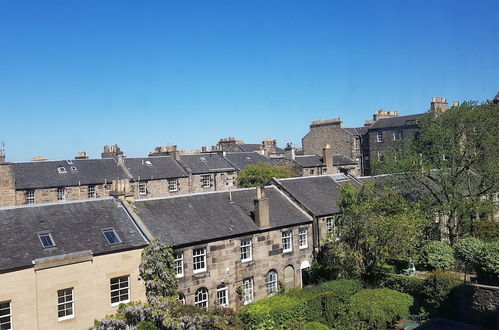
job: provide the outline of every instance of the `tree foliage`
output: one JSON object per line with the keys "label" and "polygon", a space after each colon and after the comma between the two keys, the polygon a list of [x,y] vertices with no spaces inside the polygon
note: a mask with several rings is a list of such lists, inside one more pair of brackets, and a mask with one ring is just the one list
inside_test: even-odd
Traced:
{"label": "tree foliage", "polygon": [[143,279],[146,290],[146,294],[148,301],[152,304],[159,298],[174,296],[176,295],[177,282],[176,275],[174,268],[174,259],[172,247],[155,238],[142,252],[142,258],[139,270],[141,278]]}
{"label": "tree foliage", "polygon": [[373,174],[398,173],[393,180],[401,190],[410,191],[414,198],[427,203],[438,214],[445,225],[448,237],[452,245],[456,242],[461,235],[471,231],[476,220],[490,215],[495,206],[491,197],[499,191],[499,132],[499,104],[487,103],[479,105],[475,102],[465,102],[444,112],[432,110],[419,119],[420,130],[414,139],[405,139],[381,162],[373,161]]}
{"label": "tree foliage", "polygon": [[284,178],[293,177],[293,173],[289,168],[282,166],[274,166],[270,164],[266,163],[258,163],[260,164],[246,166],[239,174],[237,180],[239,187],[251,187],[262,186],[266,184],[273,178]]}
{"label": "tree foliage", "polygon": [[383,272],[383,265],[387,259],[400,258],[407,258],[413,255],[424,236],[425,229],[429,223],[428,217],[420,211],[419,205],[406,200],[394,190],[386,186],[379,186],[367,181],[362,187],[358,188],[350,184],[342,185],[339,204],[341,215],[338,231],[338,237],[333,239],[337,239],[348,265],[354,269],[347,270],[351,274],[356,272],[368,283],[374,283]]}
{"label": "tree foliage", "polygon": [[424,266],[433,270],[437,269],[448,270],[454,267],[455,261],[453,248],[447,243],[442,241],[429,241],[422,247],[420,252],[421,262]]}

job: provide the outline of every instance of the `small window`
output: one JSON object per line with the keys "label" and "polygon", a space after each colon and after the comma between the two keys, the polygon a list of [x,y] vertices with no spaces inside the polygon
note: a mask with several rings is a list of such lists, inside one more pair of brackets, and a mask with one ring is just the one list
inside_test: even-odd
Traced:
{"label": "small window", "polygon": [[111,305],[114,306],[118,305],[121,303],[126,303],[130,301],[129,275],[123,276],[110,279],[110,287]]}
{"label": "small window", "polygon": [[11,302],[9,301],[2,301],[4,302],[0,302],[0,329],[4,330],[11,330],[12,328],[12,317]]}
{"label": "small window", "polygon": [[183,305],[187,304],[186,303],[185,297],[182,293],[178,293],[177,300]]}
{"label": "small window", "polygon": [[216,302],[219,307],[224,308],[229,306],[228,293],[228,289],[227,285],[221,285],[217,287],[217,298]]}
{"label": "small window", "polygon": [[183,253],[179,252],[181,253],[175,253],[174,262],[175,260],[175,265],[176,277],[183,277],[184,273],[183,271],[184,267],[183,262]]}
{"label": "small window", "polygon": [[58,320],[60,321],[68,319],[74,318],[74,301],[73,288],[69,288],[57,291],[58,297],[58,301],[57,305],[58,309]]}
{"label": "small window", "polygon": [[244,305],[246,305],[252,302],[254,297],[253,286],[253,280],[252,278],[248,278],[243,280],[243,301]]}
{"label": "small window", "polygon": [[290,231],[285,231],[287,232],[282,232],[282,236],[283,252],[291,252],[292,250],[292,232]]}
{"label": "small window", "polygon": [[62,174],[67,173],[66,168],[62,167],[58,167],[58,173]]}
{"label": "small window", "polygon": [[206,271],[206,249],[204,248],[196,248],[198,249],[193,249],[193,269],[194,273],[198,273],[201,272]]}
{"label": "small window", "polygon": [[59,188],[57,188],[57,200],[60,201],[65,201],[65,188],[63,187]]}
{"label": "small window", "polygon": [[38,235],[42,245],[45,248],[50,247],[54,247],[55,245],[55,243],[50,233],[39,233]]}
{"label": "small window", "polygon": [[208,290],[205,288],[201,288],[197,290],[195,294],[195,306],[207,309],[208,307]]}
{"label": "small window", "polygon": [[377,142],[379,143],[383,142],[383,133],[381,132],[377,132]]}
{"label": "small window", "polygon": [[142,195],[146,195],[147,193],[147,183],[145,182],[139,182],[139,194]]}
{"label": "small window", "polygon": [[377,151],[376,153],[378,160],[378,161],[383,162],[384,160],[384,156],[382,152],[383,151]]}
{"label": "small window", "polygon": [[207,162],[206,158],[204,157],[200,157],[200,160],[205,163]]}
{"label": "small window", "polygon": [[89,185],[88,188],[88,198],[96,198],[96,190],[94,185]]}
{"label": "small window", "polygon": [[245,239],[241,240],[240,253],[241,251],[241,262],[245,262],[253,260],[252,259],[252,243],[251,239]]}
{"label": "small window", "polygon": [[278,276],[277,271],[273,270],[271,270],[267,273],[266,280],[267,294],[268,296],[272,296],[276,294],[278,290]]}
{"label": "small window", "polygon": [[73,161],[71,160],[67,160],[66,162],[68,163],[66,164],[73,165]]}
{"label": "small window", "polygon": [[28,190],[26,196],[26,200],[27,204],[34,204],[36,203],[35,196],[35,190]]}
{"label": "small window", "polygon": [[178,190],[178,181],[175,177],[175,179],[168,179],[169,192],[177,192]]}
{"label": "small window", "polygon": [[324,220],[326,220],[326,224],[327,232],[329,233],[333,232],[334,228],[334,221],[332,217],[329,217]]}
{"label": "small window", "polygon": [[145,164],[148,166],[152,166],[152,165],[151,161],[147,160],[146,159]]}
{"label": "small window", "polygon": [[310,169],[310,175],[314,175],[315,172],[314,169]]}
{"label": "small window", "polygon": [[303,249],[308,247],[308,240],[307,229],[305,228],[301,228],[299,231],[299,237],[300,249]]}
{"label": "small window", "polygon": [[75,166],[71,166],[71,171],[78,171],[77,167]]}
{"label": "small window", "polygon": [[402,136],[402,132],[399,130],[395,130],[393,133],[393,140],[401,140]]}
{"label": "small window", "polygon": [[118,236],[114,229],[103,229],[102,232],[105,237],[107,241],[110,245],[118,244],[122,243],[122,242]]}
{"label": "small window", "polygon": [[203,175],[201,181],[202,179],[202,186],[203,188],[207,188],[211,187],[211,175]]}

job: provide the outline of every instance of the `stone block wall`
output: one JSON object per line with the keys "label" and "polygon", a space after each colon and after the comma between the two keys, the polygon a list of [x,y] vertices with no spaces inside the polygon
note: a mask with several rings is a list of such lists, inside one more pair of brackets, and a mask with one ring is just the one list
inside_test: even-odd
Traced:
{"label": "stone block wall", "polygon": [[354,158],[358,158],[352,154],[353,146],[353,136],[338,125],[322,125],[324,126],[312,127],[310,130],[302,139],[303,150],[305,154],[315,154],[322,155],[325,144],[330,144],[332,150],[334,154],[342,154]]}
{"label": "stone block wall", "polygon": [[[293,284],[297,287],[301,287],[301,266],[304,261],[312,263],[312,225],[308,224],[280,230],[276,230],[219,241],[201,245],[175,249],[177,253],[182,253],[184,262],[184,276],[180,278],[178,289],[185,297],[187,304],[195,304],[194,295],[199,288],[207,288],[209,293],[208,305],[215,306],[217,287],[222,284],[226,284],[228,288],[229,307],[238,310],[243,304],[237,291],[242,284],[244,279],[253,278],[254,301],[267,297],[266,279],[267,273],[271,270],[277,270],[278,280],[284,283],[284,271],[287,266],[292,266],[294,277]],[[193,273],[193,248],[206,247],[207,270],[202,273]],[[252,261],[242,262],[240,249],[241,239],[251,238],[252,244]],[[292,252],[282,253],[282,231],[292,230],[292,242],[293,248]],[[308,247],[303,249],[299,249],[299,228],[307,228]]]}
{"label": "stone block wall", "polygon": [[[35,204],[44,203],[58,202],[57,191],[58,188],[48,188],[44,189],[34,189],[35,195]],[[65,187],[65,201],[76,200],[81,200],[88,199],[88,186],[81,185],[83,186],[77,186]],[[16,190],[15,195],[15,205],[23,205],[27,204],[27,194],[28,190]],[[96,198],[103,197],[108,197],[110,190],[110,185],[95,185]]]}
{"label": "stone block wall", "polygon": [[[220,172],[216,173],[196,174],[190,176],[190,192],[192,193],[214,191],[218,191],[231,189],[236,187],[237,172],[233,171],[231,172]],[[202,187],[202,179],[203,175],[211,175],[211,187]]]}
{"label": "stone block wall", "polygon": [[147,186],[147,194],[139,194],[139,182],[135,182],[131,184],[133,188],[134,192],[135,198],[139,199],[146,198],[153,198],[169,196],[180,194],[186,194],[190,192],[189,183],[189,177],[183,178],[177,178],[177,191],[173,192],[169,192],[169,184],[168,179],[157,180],[153,180],[145,181]]}
{"label": "stone block wall", "polygon": [[10,206],[16,204],[16,198],[14,176],[10,164],[0,163],[0,206]]}

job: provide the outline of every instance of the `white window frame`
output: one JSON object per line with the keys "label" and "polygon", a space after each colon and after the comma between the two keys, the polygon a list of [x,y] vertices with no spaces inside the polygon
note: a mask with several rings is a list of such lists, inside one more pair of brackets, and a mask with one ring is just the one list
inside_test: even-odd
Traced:
{"label": "white window frame", "polygon": [[[55,242],[50,232],[42,232],[37,234],[39,235],[38,236],[40,241],[42,245],[42,247],[47,248],[51,248],[56,246]],[[42,241],[42,236],[48,236],[49,239],[52,244],[50,245],[45,246],[44,243],[43,239]]]}
{"label": "white window frame", "polygon": [[376,141],[379,143],[383,142],[383,133],[382,131],[378,131],[376,137]]}
{"label": "white window frame", "polygon": [[35,190],[33,189],[29,189],[31,190],[27,190],[26,195],[26,203],[29,204],[35,204],[36,202],[35,194]]}
{"label": "white window frame", "polygon": [[183,253],[181,252],[177,252],[179,253],[175,253],[174,262],[175,260],[175,265],[176,277],[179,278],[183,277],[184,275],[184,268]]}
{"label": "white window frame", "polygon": [[186,303],[185,295],[181,293],[178,293],[177,300],[183,305],[187,304]]}
{"label": "white window frame", "polygon": [[[206,248],[202,247],[204,248],[197,248],[193,249],[193,273],[198,273],[205,272],[207,269]],[[202,265],[204,267],[199,267]]]}
{"label": "white window frame", "polygon": [[402,136],[402,134],[401,130],[394,130],[393,133],[393,140],[396,141],[401,140]]}
{"label": "white window frame", "polygon": [[308,232],[307,228],[300,228],[299,231],[299,248],[302,249],[308,248]]}
{"label": "white window frame", "polygon": [[96,198],[97,194],[96,193],[96,186],[94,185],[89,185],[88,188],[88,197],[89,199],[94,198]]}
{"label": "white window frame", "polygon": [[254,297],[253,282],[253,278],[247,278],[243,280],[243,286],[242,284],[243,290],[243,304],[246,305],[252,302],[253,302]]}
{"label": "white window frame", "polygon": [[315,174],[315,170],[314,169],[310,169],[310,175],[314,175]]}
{"label": "white window frame", "polygon": [[266,278],[266,282],[267,294],[269,297],[275,295],[278,291],[278,274],[276,270],[272,269],[267,273]]}
{"label": "white window frame", "polygon": [[328,233],[332,233],[334,230],[334,221],[333,217],[327,217],[326,219],[325,217],[327,231]]}
{"label": "white window frame", "polygon": [[[57,301],[57,305],[58,321],[61,321],[74,318],[75,317],[74,300],[75,302],[74,295],[74,288],[65,288],[67,289],[62,289],[57,291],[58,300]],[[61,311],[65,313],[65,315],[63,316],[58,316]],[[71,312],[71,314],[66,314],[69,309]],[[62,297],[63,301],[61,303],[60,300]],[[70,291],[70,294],[67,294],[68,291]]]}
{"label": "white window frame", "polygon": [[207,188],[211,187],[212,177],[211,175],[202,175],[201,179],[202,183],[202,188]]}
{"label": "white window frame", "polygon": [[138,185],[139,195],[146,195],[147,193],[147,182],[143,181],[140,181]]}
{"label": "white window frame", "polygon": [[292,231],[290,230],[288,231],[282,232],[282,237],[283,253],[291,252],[293,250],[292,241]]}
{"label": "white window frame", "polygon": [[224,308],[229,307],[230,302],[229,304],[228,286],[227,285],[224,285],[217,287],[216,296],[216,301],[219,307]]}
{"label": "white window frame", "polygon": [[240,242],[240,248],[241,258],[241,262],[247,262],[252,261],[252,242],[251,238],[247,238],[249,239],[242,239]]}
{"label": "white window frame", "polygon": [[178,179],[174,178],[172,179],[168,179],[168,186],[169,192],[177,192],[178,190]]}
{"label": "white window frame", "polygon": [[66,191],[65,187],[61,187],[57,188],[57,200],[60,201],[65,201],[66,199]]}
{"label": "white window frame", "polygon": [[[9,330],[13,329],[12,309],[12,305],[11,301],[0,301],[0,306],[3,305],[7,305],[7,307],[0,308],[0,312],[2,310],[8,310],[7,314],[0,316],[0,326],[3,329]],[[11,325],[7,328],[6,326],[7,324]]]}
{"label": "white window frame", "polygon": [[[117,276],[119,277],[110,278],[110,290],[111,306],[117,306],[121,304],[130,302],[130,275]],[[113,281],[115,281],[114,285],[118,285],[118,287],[113,289]],[[126,294],[127,298],[122,300],[122,297]],[[118,300],[113,302],[113,298],[117,298],[118,296]]]}
{"label": "white window frame", "polygon": [[[194,296],[195,302],[195,306],[200,307],[198,308],[203,308],[207,309],[209,305],[209,293],[207,288],[203,287],[201,288],[200,288],[196,291]],[[201,296],[201,300],[200,298]]]}

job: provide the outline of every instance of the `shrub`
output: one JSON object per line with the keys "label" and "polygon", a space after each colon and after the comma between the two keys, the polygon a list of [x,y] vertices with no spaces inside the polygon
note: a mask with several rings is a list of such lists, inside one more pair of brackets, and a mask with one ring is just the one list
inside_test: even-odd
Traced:
{"label": "shrub", "polygon": [[410,294],[411,296],[415,297],[419,296],[422,289],[424,280],[420,278],[408,276],[398,275],[390,275],[385,278],[382,283],[382,286],[394,290],[404,293]]}
{"label": "shrub", "polygon": [[363,286],[361,282],[357,280],[351,280],[343,279],[345,280],[340,280],[322,283],[319,287],[320,292],[324,292],[329,291],[337,300],[343,303],[348,302],[351,296],[356,293],[363,289]]}
{"label": "shrub", "polygon": [[304,324],[301,328],[301,330],[329,330],[329,327],[322,323],[318,322],[311,322]]}
{"label": "shrub", "polygon": [[485,241],[491,241],[499,239],[499,222],[492,220],[481,220],[477,222],[474,230],[474,234],[481,239]]}
{"label": "shrub", "polygon": [[441,314],[443,304],[447,298],[452,289],[461,284],[459,277],[456,274],[440,270],[436,270],[429,275],[424,281],[421,293],[428,311],[432,315],[437,315]]}
{"label": "shrub", "polygon": [[137,326],[137,330],[158,330],[158,328],[152,322],[148,321],[141,321]]}
{"label": "shrub", "polygon": [[350,302],[347,306],[347,312],[338,319],[337,327],[341,327],[355,324],[355,327],[361,329],[385,329],[403,316],[409,314],[409,307],[413,304],[413,299],[410,295],[386,288],[379,288],[377,289],[368,289],[362,290],[352,296]]}
{"label": "shrub", "polygon": [[421,252],[422,264],[426,267],[432,269],[442,269],[446,270],[450,269],[454,266],[455,262],[452,247],[446,243],[441,241],[430,241],[422,247]]}
{"label": "shrub", "polygon": [[488,284],[495,285],[499,285],[499,241],[495,241],[484,244],[483,253],[478,257],[476,268],[477,274],[481,282]]}
{"label": "shrub", "polygon": [[455,246],[455,254],[458,260],[470,265],[476,263],[479,259],[483,251],[484,247],[484,243],[479,239],[472,237],[459,240]]}

